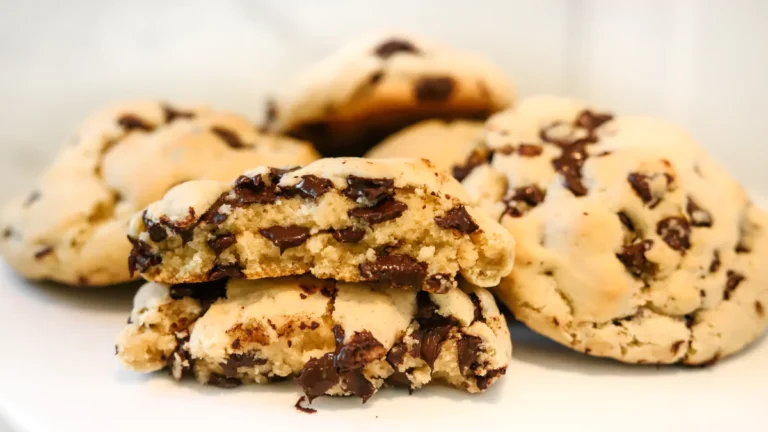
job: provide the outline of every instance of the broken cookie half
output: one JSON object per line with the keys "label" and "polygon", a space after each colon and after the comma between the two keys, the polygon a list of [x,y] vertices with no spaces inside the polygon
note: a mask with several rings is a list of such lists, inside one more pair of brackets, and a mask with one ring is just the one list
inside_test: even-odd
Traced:
{"label": "broken cookie half", "polygon": [[355,395],[365,401],[384,385],[405,386],[412,391],[436,379],[473,393],[483,391],[503,375],[511,358],[512,347],[506,323],[488,290],[463,283],[440,294],[401,289],[384,284],[346,283],[301,276],[251,281],[230,279],[198,284],[169,285],[149,282],[139,290],[127,325],[117,339],[117,356],[127,368],[145,373],[167,368],[177,380],[188,374],[202,383],[224,387],[233,387],[249,383],[261,384],[293,378],[310,400],[322,395]]}
{"label": "broken cookie half", "polygon": [[444,294],[456,287],[456,275],[461,274],[471,284],[486,287],[494,286],[511,271],[514,260],[515,241],[506,229],[471,205],[461,184],[425,160],[368,160],[353,158],[322,159],[296,170],[259,167],[239,176],[234,182],[196,181],[179,185],[133,218],[129,230],[129,240],[134,244],[128,264],[132,272],[139,272],[148,280],[167,283],[187,283],[211,281],[225,277],[255,279],[310,273],[320,278],[352,282],[374,282]]}

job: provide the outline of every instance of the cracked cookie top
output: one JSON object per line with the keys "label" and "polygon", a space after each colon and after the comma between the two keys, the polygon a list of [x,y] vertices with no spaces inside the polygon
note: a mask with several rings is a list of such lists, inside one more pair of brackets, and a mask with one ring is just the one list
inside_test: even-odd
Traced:
{"label": "cracked cookie top", "polygon": [[0,217],[0,250],[7,261],[24,276],[34,279],[49,279],[73,285],[102,285],[126,281],[130,278],[123,262],[131,248],[124,234],[129,219],[135,212],[161,197],[170,188],[187,180],[202,179],[228,180],[249,167],[266,163],[280,166],[307,163],[318,157],[309,144],[290,139],[263,135],[243,117],[202,107],[173,106],[155,101],[129,101],[106,107],[89,116],[73,135],[69,143],[28,192],[9,203]]}
{"label": "cracked cookie top", "polygon": [[508,232],[482,212],[470,205],[465,191],[458,182],[425,160],[369,160],[353,158],[321,159],[302,168],[284,169],[261,167],[250,170],[231,183],[208,181],[188,182],[177,187],[132,218],[128,237],[134,245],[129,264],[132,271],[138,271],[151,280],[168,283],[208,281],[226,276],[253,279],[311,273],[318,277],[349,281],[378,281],[397,286],[442,292],[456,285],[457,273],[478,286],[493,286],[510,271],[514,260],[514,241]]}
{"label": "cracked cookie top", "polygon": [[622,116],[572,100],[552,97],[535,97],[487,121],[485,141],[454,172],[483,207],[513,233],[517,241],[516,267],[497,292],[521,320],[541,333],[581,351],[631,362],[705,364],[737,351],[761,334],[768,320],[764,309],[768,298],[768,271],[757,265],[768,249],[768,222],[765,213],[752,204],[740,185],[682,129],[661,120],[642,117]]}

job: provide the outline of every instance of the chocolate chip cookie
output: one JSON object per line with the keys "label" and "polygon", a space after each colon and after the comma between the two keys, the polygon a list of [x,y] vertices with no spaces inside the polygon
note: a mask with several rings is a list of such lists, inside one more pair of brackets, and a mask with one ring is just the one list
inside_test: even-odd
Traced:
{"label": "chocolate chip cookie", "polygon": [[738,183],[711,158],[685,131],[663,121],[649,118],[622,116],[572,100],[550,97],[538,97],[522,102],[517,108],[494,116],[487,122],[485,141],[455,172],[475,198],[515,236],[517,245],[515,269],[495,291],[520,320],[548,337],[587,354],[610,357],[629,363],[680,363],[705,366],[738,351],[760,336],[768,323],[768,269],[764,264],[768,250],[768,215],[753,205]]}
{"label": "chocolate chip cookie", "polygon": [[166,283],[185,283],[209,281],[224,277],[254,279],[311,273],[317,277],[351,282],[370,281],[384,282],[401,287],[443,292],[455,287],[458,272],[475,285],[487,287],[495,285],[510,272],[514,259],[514,239],[502,226],[471,205],[461,184],[426,160],[323,159],[294,170],[259,167],[245,173],[231,183],[212,181],[187,182],[172,189],[165,197],[134,216],[130,224],[129,239],[133,244],[129,265],[131,272],[140,272],[146,279]]}
{"label": "chocolate chip cookie", "polygon": [[304,72],[285,95],[267,109],[267,128],[311,141],[324,156],[360,156],[391,133],[424,119],[441,118],[485,119],[491,114],[511,105],[515,96],[512,84],[504,73],[481,57],[460,51],[414,35],[398,34],[375,34],[354,41]]}
{"label": "chocolate chip cookie", "polygon": [[489,291],[466,284],[439,294],[364,283],[345,283],[302,276],[252,281],[223,279],[201,284],[166,285],[149,282],[139,290],[127,325],[117,339],[117,357],[129,369],[146,372],[167,368],[177,380],[189,373],[202,383],[228,388],[250,383],[261,384],[293,378],[310,400],[322,395],[354,395],[365,401],[384,385],[403,386],[413,391],[436,379],[473,393],[483,391],[504,374],[511,358],[512,347],[506,323]]}
{"label": "chocolate chip cookie", "polygon": [[377,145],[365,154],[365,158],[424,158],[428,159],[441,169],[450,172],[454,165],[464,162],[468,154],[479,144],[483,130],[483,122],[460,120],[451,121],[437,120],[425,120],[402,130],[392,135]]}
{"label": "chocolate chip cookie", "polygon": [[317,155],[309,144],[289,139],[262,135],[243,117],[202,107],[193,108],[174,106],[153,101],[124,102],[101,110],[88,118],[72,137],[69,144],[29,191],[8,204],[0,217],[0,251],[7,262],[23,275],[31,279],[48,279],[72,285],[93,286],[122,282],[131,279],[124,263],[132,246],[125,237],[128,221],[134,213],[160,197],[174,185],[193,179],[230,180],[247,168],[265,163],[280,166],[302,164],[316,159]]}

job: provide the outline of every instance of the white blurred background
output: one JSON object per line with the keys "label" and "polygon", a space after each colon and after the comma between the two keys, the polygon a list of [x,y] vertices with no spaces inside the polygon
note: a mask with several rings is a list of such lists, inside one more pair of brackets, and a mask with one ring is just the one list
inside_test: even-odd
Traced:
{"label": "white blurred background", "polygon": [[582,97],[617,112],[661,115],[682,123],[753,191],[768,195],[768,35],[768,0],[652,0],[648,1],[582,0],[391,0],[374,2],[349,0],[142,0],[120,1],[96,0],[0,0],[0,205],[19,190],[26,190],[84,114],[113,99],[145,96],[184,101],[202,101],[258,117],[265,96],[277,93],[297,71],[333,50],[345,40],[373,29],[392,27],[417,32],[469,50],[481,52],[502,66],[514,79],[522,96],[544,92]]}

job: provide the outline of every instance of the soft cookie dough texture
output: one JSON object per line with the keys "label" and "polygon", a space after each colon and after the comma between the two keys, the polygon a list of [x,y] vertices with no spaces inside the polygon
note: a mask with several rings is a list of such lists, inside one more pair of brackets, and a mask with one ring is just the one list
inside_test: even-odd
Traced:
{"label": "soft cookie dough texture", "polygon": [[488,290],[467,285],[438,294],[368,284],[344,283],[303,276],[253,281],[234,280],[172,286],[150,282],[144,285],[136,295],[129,323],[118,337],[116,354],[123,364],[133,370],[149,372],[167,368],[177,380],[189,373],[202,383],[226,387],[249,383],[263,384],[292,377],[310,399],[323,395],[354,395],[366,400],[385,383],[417,389],[436,379],[473,393],[484,390],[503,375],[511,358],[511,342],[505,321]]}
{"label": "soft cookie dough texture", "polygon": [[265,167],[254,168],[231,182],[205,181],[188,182],[176,187],[131,220],[128,237],[134,245],[129,261],[131,269],[140,272],[148,280],[167,283],[203,282],[224,277],[254,279],[311,273],[317,277],[352,282],[372,281],[440,293],[455,287],[458,273],[471,283],[485,287],[494,286],[509,273],[514,262],[514,241],[509,232],[479,209],[470,205],[462,184],[424,160],[338,158],[319,160],[299,169],[288,171]]}
{"label": "soft cookie dough texture", "polygon": [[402,130],[392,135],[377,145],[365,154],[366,158],[427,158],[436,166],[444,171],[451,172],[453,166],[464,161],[468,155],[480,142],[483,135],[484,126],[482,121],[456,120],[450,121],[440,120],[425,120]]}
{"label": "soft cookie dough texture", "polygon": [[[359,156],[390,134],[418,121],[435,118],[484,120],[491,114],[511,105],[516,97],[510,81],[502,71],[481,57],[451,48],[418,36],[399,33],[379,33],[355,40],[301,74],[277,103],[269,106],[267,118],[270,129],[313,142],[324,156]],[[439,149],[438,143],[423,143]]]}
{"label": "soft cookie dough texture", "polygon": [[751,202],[741,187],[687,133],[663,121],[643,117],[615,116],[577,101],[552,97],[535,97],[489,119],[484,143],[455,171],[473,197],[506,226],[517,240],[516,263],[512,272],[495,291],[519,319],[537,331],[575,350],[632,363],[680,363],[705,366],[740,350],[760,336],[768,322],[768,216]]}
{"label": "soft cookie dough texture", "polygon": [[159,198],[174,185],[193,179],[230,180],[245,169],[262,164],[277,166],[294,166],[312,161],[318,157],[309,144],[289,139],[262,135],[245,119],[237,115],[215,111],[205,107],[175,107],[154,101],[133,101],[116,104],[98,111],[87,118],[52,164],[39,178],[31,191],[9,203],[0,216],[0,250],[5,260],[21,274],[31,279],[48,279],[72,285],[95,286],[123,282],[130,279],[125,262],[131,247],[125,237],[128,221],[134,213]]}

